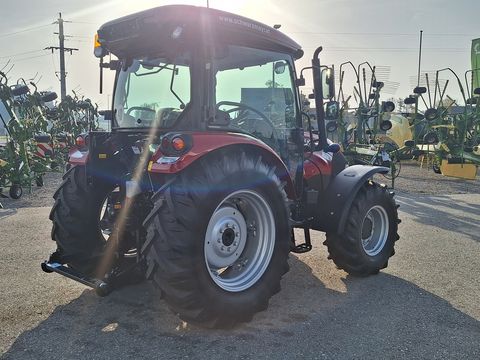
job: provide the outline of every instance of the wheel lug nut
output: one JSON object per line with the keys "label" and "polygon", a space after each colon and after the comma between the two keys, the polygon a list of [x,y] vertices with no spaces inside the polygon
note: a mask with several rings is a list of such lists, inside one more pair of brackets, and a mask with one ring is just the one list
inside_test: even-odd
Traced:
{"label": "wheel lug nut", "polygon": [[234,242],[233,245],[236,246],[237,246],[237,242]]}
{"label": "wheel lug nut", "polygon": [[221,243],[221,239],[217,239],[217,242],[220,243]]}
{"label": "wheel lug nut", "polygon": [[236,232],[235,235],[237,238],[239,236],[239,232]]}
{"label": "wheel lug nut", "polygon": [[222,246],[221,249],[223,252],[225,250],[224,246]]}

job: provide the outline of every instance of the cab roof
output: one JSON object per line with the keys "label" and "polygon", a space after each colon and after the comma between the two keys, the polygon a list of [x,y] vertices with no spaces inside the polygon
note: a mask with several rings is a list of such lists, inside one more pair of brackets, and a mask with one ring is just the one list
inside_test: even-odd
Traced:
{"label": "cab roof", "polygon": [[109,51],[120,58],[139,56],[180,47],[186,47],[196,44],[231,44],[292,54],[297,59],[304,55],[299,44],[281,32],[269,26],[247,18],[227,12],[215,9],[185,5],[168,5],[154,8],[126,16],[106,23],[99,28],[98,32],[99,42]]}

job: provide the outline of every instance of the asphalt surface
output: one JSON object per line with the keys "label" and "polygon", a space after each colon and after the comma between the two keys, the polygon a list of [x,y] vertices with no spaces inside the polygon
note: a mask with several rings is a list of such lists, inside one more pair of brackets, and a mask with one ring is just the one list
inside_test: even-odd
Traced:
{"label": "asphalt surface", "polygon": [[98,298],[93,291],[55,274],[43,274],[39,265],[55,247],[50,237],[49,207],[30,207],[0,210],[0,355],[1,359],[158,359],[183,358],[206,359],[242,358],[299,359],[480,359],[480,194],[460,194],[448,196],[435,196],[398,194],[397,199],[401,206],[400,240],[388,268],[376,276],[361,279],[349,277],[328,260],[322,234],[316,232],[313,237],[314,248],[310,253],[290,257],[291,270],[282,280],[282,291],[272,298],[268,310],[255,316],[252,322],[227,331],[199,329],[183,323],[169,311],[156,290],[148,283],[122,289],[105,298]]}

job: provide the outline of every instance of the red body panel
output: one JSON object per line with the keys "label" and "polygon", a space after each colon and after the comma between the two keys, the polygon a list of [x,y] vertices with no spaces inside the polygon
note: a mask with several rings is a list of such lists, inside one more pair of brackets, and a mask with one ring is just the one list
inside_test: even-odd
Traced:
{"label": "red body panel", "polygon": [[304,178],[307,180],[319,175],[326,176],[330,176],[332,172],[332,155],[328,153],[321,151],[317,151],[312,153],[304,153]]}
{"label": "red body panel", "polygon": [[[258,148],[267,153],[274,163],[278,170],[283,169],[284,176],[280,180],[287,182],[286,192],[289,198],[295,198],[295,192],[292,179],[290,177],[283,161],[270,147],[254,137],[245,134],[222,132],[211,132],[196,132],[188,133],[192,138],[192,148],[173,163],[160,163],[156,162],[164,156],[159,149],[156,152],[152,157],[149,167],[149,171],[153,173],[166,174],[174,174],[181,171],[203,156],[211,152],[228,146],[237,145],[247,145]],[[185,131],[181,133],[187,134]]]}
{"label": "red body panel", "polygon": [[[150,168],[150,172],[155,173],[164,173],[171,174],[179,172],[187,167],[196,160],[210,152],[229,145],[238,145],[242,144],[247,145],[253,145],[262,148],[270,153],[280,162],[283,162],[272,149],[262,142],[248,135],[235,133],[211,132],[197,132],[188,134],[192,136],[193,142],[193,146],[187,153],[181,156],[178,160],[173,163],[156,163],[163,155],[158,149],[152,158],[152,165]],[[186,134],[186,132],[181,132]]]}

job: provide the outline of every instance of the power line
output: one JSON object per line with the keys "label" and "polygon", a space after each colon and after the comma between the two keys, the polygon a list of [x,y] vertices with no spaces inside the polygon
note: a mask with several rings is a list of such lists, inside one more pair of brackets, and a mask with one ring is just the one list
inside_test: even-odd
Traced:
{"label": "power line", "polygon": [[31,50],[33,51],[28,51],[20,53],[13,54],[5,56],[0,56],[0,59],[10,58],[23,55],[39,52],[43,52],[43,50]]}
{"label": "power line", "polygon": [[76,21],[69,21],[70,23],[79,24],[86,24],[93,25],[97,25],[97,23],[92,22]]}
{"label": "power line", "polygon": [[27,32],[43,28],[51,26],[53,24],[48,24],[46,25],[42,25],[21,30],[9,33],[3,34],[0,35],[0,38],[3,37],[11,36]]}
{"label": "power line", "polygon": [[38,58],[42,57],[49,56],[49,54],[43,54],[41,55],[33,56],[24,58],[16,59],[15,58],[14,63],[26,60],[35,59],[33,58]]}

